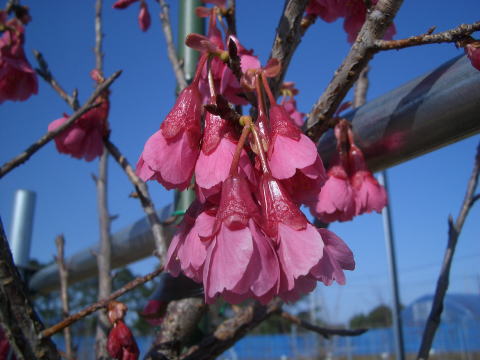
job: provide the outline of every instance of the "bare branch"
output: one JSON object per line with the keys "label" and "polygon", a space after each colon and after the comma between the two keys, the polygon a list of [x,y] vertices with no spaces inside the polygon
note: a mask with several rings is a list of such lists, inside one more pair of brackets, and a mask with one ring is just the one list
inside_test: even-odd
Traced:
{"label": "bare branch", "polygon": [[121,288],[114,292],[107,298],[90,305],[78,312],[70,316],[59,323],[52,326],[46,329],[41,332],[40,337],[43,338],[49,337],[62,330],[66,327],[87,316],[94,312],[106,307],[110,301],[114,300],[137,287],[151,280],[163,272],[163,267],[161,267],[156,270],[144,276],[136,278]]}
{"label": "bare branch", "polygon": [[167,45],[167,51],[170,62],[171,62],[178,86],[179,86],[180,90],[184,89],[187,85],[187,83],[184,72],[176,53],[176,49],[173,40],[172,30],[170,21],[169,12],[169,5],[163,0],[159,0],[159,3],[162,10],[159,15],[162,25],[162,27]]}
{"label": "bare branch", "polygon": [[236,0],[229,0],[227,3],[227,11],[224,15],[227,23],[228,29],[229,34],[237,36],[236,21]]}
{"label": "bare branch", "polygon": [[368,331],[368,329],[356,329],[352,330],[348,329],[335,329],[320,327],[316,325],[310,323],[291,314],[284,311],[280,313],[281,317],[293,323],[306,329],[317,333],[321,335],[327,339],[334,335],[341,336],[358,336]]}
{"label": "bare branch", "polygon": [[26,161],[35,153],[54,138],[56,136],[73,125],[74,122],[81,116],[89,110],[96,106],[94,103],[97,97],[111,85],[120,75],[122,71],[117,71],[105,81],[98,85],[97,87],[90,97],[81,108],[74,112],[70,118],[63,124],[53,131],[48,132],[44,135],[41,138],[31,145],[23,152],[0,167],[0,178],[1,178],[10,171]]}
{"label": "bare branch", "polygon": [[[60,285],[60,292],[62,307],[62,314],[64,318],[68,318],[69,314],[68,285],[68,271],[65,265],[64,258],[64,247],[65,241],[63,235],[58,235],[55,240],[58,255],[55,259],[57,263],[59,271]],[[65,343],[66,359],[72,359],[74,354],[72,347],[72,338],[70,328],[66,327],[63,332],[64,332]]]}
{"label": "bare branch", "polygon": [[274,58],[278,59],[281,65],[281,71],[276,77],[269,79],[269,84],[274,95],[277,96],[292,57],[301,40],[302,35],[305,33],[306,28],[302,28],[302,17],[305,11],[308,1],[309,0],[286,0],[285,3],[284,10],[280,18],[272,49],[270,56],[270,59]]}
{"label": "bare branch", "polygon": [[313,139],[317,141],[327,123],[359,76],[361,72],[367,65],[369,61],[373,58],[375,51],[373,47],[375,40],[382,38],[385,32],[392,22],[395,15],[402,4],[403,0],[380,0],[372,11],[367,14],[367,18],[360,31],[360,32],[349,53],[335,73],[333,78],[325,91],[321,96],[313,107],[305,126],[306,133]]}
{"label": "bare branch", "polygon": [[413,36],[405,39],[395,40],[381,40],[379,39],[374,42],[374,50],[378,51],[398,49],[415,46],[438,43],[448,43],[460,41],[474,32],[480,30],[480,21],[472,24],[462,24],[453,29],[435,34],[428,33],[421,35]]}
{"label": "bare branch", "polygon": [[480,170],[480,145],[479,143],[471,176],[468,183],[465,197],[457,219],[454,224],[451,215],[448,220],[449,229],[448,236],[449,236],[440,274],[437,283],[431,310],[423,333],[422,340],[417,359],[421,360],[428,359],[429,354],[436,331],[440,323],[444,300],[449,284],[449,278],[451,266],[457,243],[460,234],[467,216],[474,203],[475,194],[474,193],[477,186]]}
{"label": "bare branch", "polygon": [[34,55],[40,67],[35,69],[38,75],[43,78],[46,82],[50,84],[53,88],[62,98],[67,104],[75,110],[77,109],[76,104],[76,95],[72,96],[68,95],[64,89],[60,85],[53,76],[48,67],[48,65],[42,55],[39,51],[34,50]]}
{"label": "bare branch", "polygon": [[10,344],[20,359],[42,359],[40,360],[61,359],[53,343],[48,339],[40,339],[39,335],[44,327],[34,310],[28,298],[26,288],[13,261],[12,256],[4,230],[3,225],[0,218],[0,324],[4,330]]}
{"label": "bare branch", "polygon": [[251,330],[263,321],[273,314],[280,312],[282,303],[279,299],[275,299],[268,306],[263,306],[257,303],[244,308],[233,317],[220,324],[213,334],[205,338],[198,344],[191,347],[186,354],[181,357],[182,360],[201,360],[214,359],[233,345],[247,334]]}
{"label": "bare branch", "polygon": [[96,0],[95,9],[95,50],[96,68],[103,76],[103,55],[102,50],[103,44],[102,21],[102,10],[103,0]]}

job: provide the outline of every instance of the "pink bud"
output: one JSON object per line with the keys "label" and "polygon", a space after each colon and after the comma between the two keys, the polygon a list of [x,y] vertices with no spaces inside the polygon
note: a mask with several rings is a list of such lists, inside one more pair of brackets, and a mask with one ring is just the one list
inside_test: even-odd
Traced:
{"label": "pink bud", "polygon": [[144,32],[148,30],[151,24],[151,19],[149,11],[147,5],[145,1],[142,1],[140,7],[140,11],[138,16],[138,20],[140,28]]}
{"label": "pink bud", "polygon": [[116,9],[124,9],[128,7],[135,2],[140,1],[138,0],[117,0],[113,5],[112,7]]}

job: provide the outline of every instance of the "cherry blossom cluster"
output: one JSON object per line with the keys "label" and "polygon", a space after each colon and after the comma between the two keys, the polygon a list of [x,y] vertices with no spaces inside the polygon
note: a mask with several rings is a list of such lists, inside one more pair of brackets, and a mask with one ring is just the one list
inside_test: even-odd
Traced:
{"label": "cherry blossom cluster", "polygon": [[2,33],[0,37],[0,104],[7,100],[18,101],[23,101],[27,99],[32,95],[38,93],[38,84],[36,75],[25,55],[24,49],[25,35],[25,27],[31,20],[27,7],[18,5],[13,5],[11,12],[15,15],[9,19],[9,14],[5,11],[0,11],[0,30]]}
{"label": "cherry blossom cluster", "polygon": [[[161,125],[160,129],[149,138],[137,164],[137,174],[144,180],[156,180],[169,189],[183,190],[192,185],[196,189],[197,198],[187,211],[169,248],[166,268],[176,277],[182,272],[193,280],[203,283],[206,302],[211,304],[219,294],[228,302],[237,303],[249,297],[266,304],[276,295],[287,301],[294,301],[315,288],[317,280],[329,285],[334,281],[345,284],[344,269],[354,270],[353,254],[344,242],[331,231],[314,227],[298,207],[317,197],[328,178],[314,143],[302,133],[290,113],[299,119],[303,116],[297,111],[292,97],[296,91],[291,84],[285,85],[283,103],[278,105],[268,85],[268,78],[277,75],[280,69],[278,61],[272,60],[263,67],[251,51],[247,51],[236,38],[228,34],[224,38],[217,26],[217,13],[222,10],[217,7],[199,8],[197,14],[210,17],[208,36],[190,34],[185,42],[202,53],[193,82],[180,93],[174,106]],[[250,117],[237,115],[229,104],[246,104],[253,96],[257,113],[255,121]],[[239,80],[230,67],[232,50],[238,57],[242,74]]]}
{"label": "cherry blossom cluster", "polygon": [[311,210],[314,215],[324,222],[329,223],[336,220],[343,221],[351,220],[354,216],[370,212],[374,210],[380,212],[387,203],[387,196],[384,188],[380,185],[372,174],[368,169],[362,152],[356,145],[353,138],[353,133],[350,124],[342,118],[335,127],[334,131],[337,141],[337,153],[328,171],[328,178],[319,195],[318,200]]}
{"label": "cherry blossom cluster", "polygon": [[[87,161],[91,161],[97,157],[102,155],[104,147],[103,144],[103,139],[108,135],[109,129],[107,120],[109,111],[109,92],[107,89],[94,101],[97,106],[89,110],[74,122],[72,126],[55,137],[55,142],[57,150],[61,153],[68,154],[75,158],[79,159],[83,158]],[[65,123],[68,119],[69,115],[65,114],[63,117],[55,120],[48,125],[48,130],[53,131]],[[97,83],[102,83],[104,79],[97,70],[92,70],[91,75],[92,79]]]}

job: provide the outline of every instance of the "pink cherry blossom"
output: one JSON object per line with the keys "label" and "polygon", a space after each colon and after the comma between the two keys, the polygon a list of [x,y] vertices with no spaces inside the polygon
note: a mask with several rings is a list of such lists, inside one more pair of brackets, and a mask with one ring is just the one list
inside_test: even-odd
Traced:
{"label": "pink cherry blossom", "polygon": [[279,105],[273,105],[270,109],[270,133],[268,157],[268,163],[270,167],[272,175],[277,179],[289,179],[286,185],[289,191],[296,201],[303,203],[307,202],[309,198],[316,196],[325,182],[327,177],[316,147],[314,143],[300,131],[298,127],[294,125],[291,119],[283,107]]}
{"label": "pink cherry blossom", "polygon": [[[238,140],[232,125],[228,122],[220,117],[207,112],[205,119],[205,127],[202,144],[202,148],[195,167],[195,178],[197,186],[197,192],[201,193],[201,198],[204,199],[220,193],[221,187],[221,183],[228,177],[232,160],[237,146]],[[239,162],[240,173],[254,183],[254,175],[250,160],[245,150],[242,150]]]}
{"label": "pink cherry blossom", "polygon": [[327,171],[328,177],[318,197],[315,206],[310,208],[312,214],[322,221],[328,223],[336,221],[350,221],[355,215],[356,206],[355,201],[355,194],[350,182],[346,169],[340,164],[336,164]]}
{"label": "pink cherry blossom", "polygon": [[324,249],[323,256],[319,263],[312,269],[311,273],[317,280],[321,281],[326,285],[331,285],[335,281],[341,285],[345,285],[345,276],[343,270],[354,270],[355,266],[355,263],[352,251],[348,247],[337,235],[327,229],[317,229],[321,236],[324,243]]}
{"label": "pink cherry blossom", "polygon": [[253,199],[246,179],[239,176],[231,176],[224,181],[222,188],[222,196],[215,223],[208,247],[203,276],[206,303],[211,303],[217,295],[222,295],[228,302],[237,303],[248,297],[255,298],[264,303],[269,302],[279,287],[279,264],[270,239],[266,237],[259,227],[259,209]]}
{"label": "pink cherry blossom", "polygon": [[465,46],[465,52],[471,63],[473,67],[474,67],[478,70],[480,70],[480,41],[477,41],[472,43]]}
{"label": "pink cherry blossom", "polygon": [[155,179],[168,189],[175,189],[183,190],[189,186],[200,149],[201,130],[200,125],[202,108],[200,94],[197,88],[198,78],[180,93],[174,106],[163,122],[159,131],[153,134],[147,141],[137,164],[136,174],[145,181]]}
{"label": "pink cherry blossom", "polygon": [[319,233],[308,221],[305,216],[289,198],[282,185],[269,174],[265,172],[260,181],[259,194],[264,222],[262,228],[267,235],[274,240],[276,250],[281,266],[279,296],[288,301],[305,292],[307,288],[312,290],[316,285],[306,284],[304,277],[308,278],[313,267],[318,264],[323,255],[323,242]]}
{"label": "pink cherry blossom", "polygon": [[352,186],[355,191],[356,213],[357,215],[374,211],[379,213],[387,203],[387,196],[384,187],[379,184],[367,167],[361,150],[356,145],[351,145],[349,153],[349,158],[352,169],[352,173],[351,180]]}
{"label": "pink cherry blossom", "polygon": [[148,7],[145,1],[142,1],[140,7],[139,15],[138,16],[138,20],[140,29],[144,32],[148,30],[151,24],[151,17],[149,12]]}
{"label": "pink cherry blossom", "polygon": [[[55,142],[57,150],[61,153],[68,154],[76,158],[85,158],[86,161],[91,161],[97,157],[102,155],[103,151],[103,138],[108,134],[108,127],[107,120],[109,109],[109,103],[108,98],[99,99],[100,105],[88,111],[74,122],[72,126],[55,137]],[[53,131],[59,127],[68,120],[68,115],[64,114],[62,118],[55,120],[48,125],[48,131]]]}
{"label": "pink cherry blossom", "polygon": [[0,39],[0,104],[7,100],[18,101],[23,101],[29,98],[33,94],[38,94],[38,84],[36,74],[32,68],[25,55],[23,47],[24,41],[24,27],[17,18],[6,22],[8,29],[4,31]]}

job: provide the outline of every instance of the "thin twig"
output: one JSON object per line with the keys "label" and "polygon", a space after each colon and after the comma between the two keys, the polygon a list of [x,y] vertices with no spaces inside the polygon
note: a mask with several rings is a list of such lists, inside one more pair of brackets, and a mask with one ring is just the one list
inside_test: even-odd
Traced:
{"label": "thin twig", "polygon": [[104,139],[104,143],[109,152],[122,168],[131,182],[134,186],[143,208],[146,214],[151,227],[155,242],[158,256],[164,261],[167,252],[166,243],[166,238],[164,233],[162,224],[157,214],[148,190],[147,184],[140,179],[135,173],[125,156],[123,156],[117,147],[108,139]]}
{"label": "thin twig", "polygon": [[428,358],[435,334],[441,320],[441,316],[443,309],[444,300],[449,284],[450,270],[458,239],[468,214],[474,203],[475,195],[474,193],[478,183],[480,168],[480,144],[478,145],[473,170],[467,186],[466,194],[456,221],[454,223],[451,215],[448,220],[449,227],[447,248],[445,252],[441,270],[438,278],[434,297],[431,310],[423,333],[422,340],[417,359],[423,360]]}
{"label": "thin twig", "polygon": [[352,329],[354,330],[346,329],[336,329],[320,327],[316,325],[312,324],[287,312],[283,311],[280,314],[281,317],[293,323],[306,329],[317,333],[323,336],[324,338],[329,339],[330,337],[335,335],[340,336],[358,336],[368,331],[368,329]]}
{"label": "thin twig", "polygon": [[358,36],[347,56],[335,73],[333,78],[324,92],[313,107],[305,126],[306,133],[314,140],[318,140],[325,125],[333,115],[340,104],[363,70],[375,54],[374,45],[375,40],[381,39],[389,26],[401,5],[404,0],[379,0],[373,11],[367,14],[366,20],[362,27]]}
{"label": "thin twig", "polygon": [[434,34],[430,34],[428,33],[398,40],[381,40],[379,39],[375,41],[373,46],[376,51],[391,50],[396,49],[396,50],[408,47],[438,43],[448,43],[460,41],[474,32],[480,30],[480,21],[470,24],[462,24],[457,27],[450,30]]}
{"label": "thin twig", "polygon": [[302,17],[305,11],[308,1],[309,0],[286,0],[285,3],[284,10],[280,18],[270,56],[270,59],[274,58],[278,59],[281,65],[281,71],[276,77],[269,79],[269,85],[274,95],[277,96],[292,57],[296,49],[300,42],[302,37],[306,30],[302,26]]}
{"label": "thin twig", "polygon": [[[63,318],[67,318],[69,315],[68,283],[68,271],[64,261],[64,248],[65,242],[63,234],[57,236],[55,240],[57,251],[56,261],[58,266],[59,271],[60,285],[60,295],[62,306],[62,312]],[[75,356],[74,355],[72,345],[72,340],[70,328],[66,327],[63,332],[64,332],[65,344],[66,358],[71,359]]]}
{"label": "thin twig", "polygon": [[228,0],[227,5],[227,11],[224,15],[227,23],[229,35],[237,35],[236,20],[236,0]]}
{"label": "thin twig", "polygon": [[[108,208],[108,153],[104,145],[104,150],[100,158],[99,165],[99,173],[96,179],[97,198],[97,202],[99,217],[100,243],[100,248],[98,254],[96,254],[98,269],[98,300],[102,300],[106,298],[111,294],[112,288],[111,265],[111,256],[112,250],[110,228],[110,216]],[[96,0],[95,5],[95,46],[94,50],[96,62],[96,69],[99,75],[103,77],[103,56],[102,49],[103,45],[102,22],[102,10],[103,0]],[[99,311],[96,331],[96,340],[95,347],[97,359],[108,359],[109,355],[107,351],[107,338],[110,327],[110,323],[105,312]]]}
{"label": "thin twig", "polygon": [[35,153],[60,133],[72,126],[75,121],[86,112],[96,106],[94,103],[97,97],[111,85],[120,75],[122,71],[117,71],[105,81],[98,85],[97,87],[90,97],[81,108],[74,112],[70,118],[63,124],[53,131],[48,132],[38,140],[27,148],[26,150],[3,165],[0,169],[0,178],[12,170],[26,161]]}
{"label": "thin twig", "polygon": [[45,60],[42,54],[38,51],[34,50],[34,55],[40,67],[36,69],[37,74],[41,77],[54,88],[54,89],[70,107],[76,110],[76,96],[71,96],[67,94],[67,93],[60,85],[53,76],[49,69],[48,65]]}
{"label": "thin twig", "polygon": [[87,316],[94,312],[106,307],[110,301],[114,300],[128,292],[145,283],[151,280],[157,276],[163,271],[163,267],[161,267],[156,270],[144,276],[135,279],[125,285],[121,288],[114,292],[107,298],[103,300],[97,302],[88,306],[82,310],[72,315],[60,322],[48,328],[41,332],[40,337],[42,338],[49,337],[62,330],[66,327]]}
{"label": "thin twig", "polygon": [[161,9],[159,16],[162,24],[162,28],[164,33],[167,46],[167,53],[170,61],[172,65],[175,77],[180,90],[184,89],[187,85],[185,74],[179,60],[177,56],[176,49],[173,40],[172,29],[170,21],[169,12],[169,5],[163,0],[159,0],[159,2]]}

